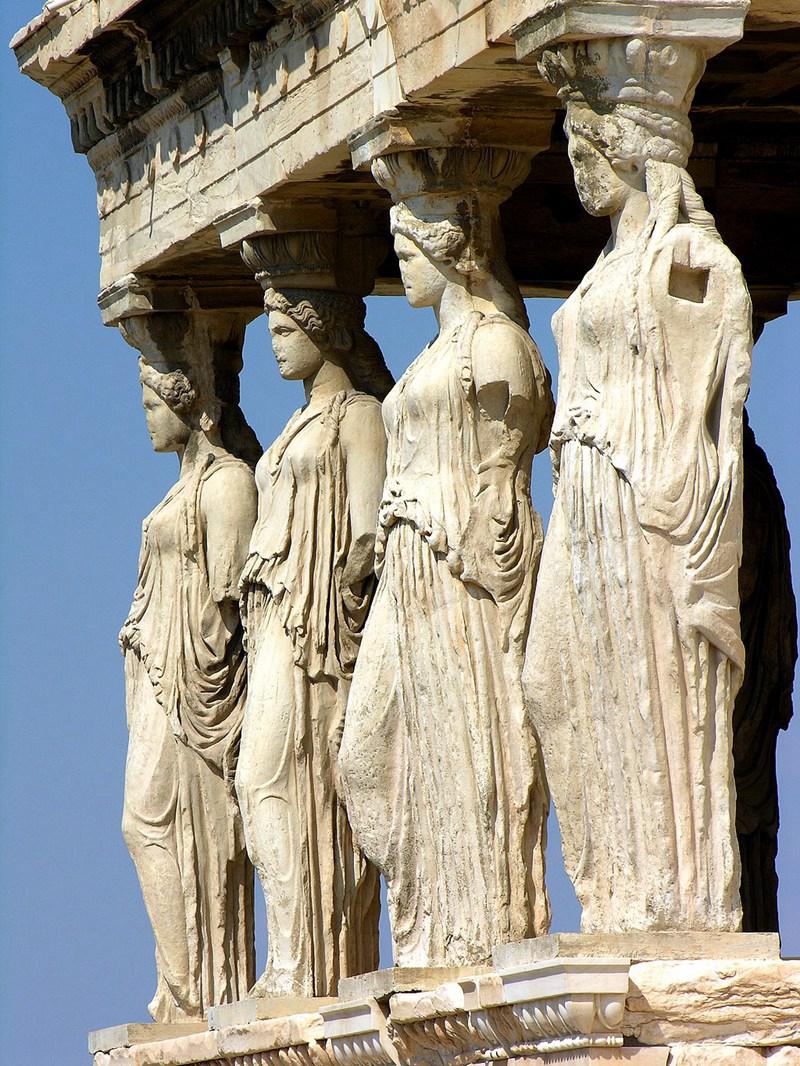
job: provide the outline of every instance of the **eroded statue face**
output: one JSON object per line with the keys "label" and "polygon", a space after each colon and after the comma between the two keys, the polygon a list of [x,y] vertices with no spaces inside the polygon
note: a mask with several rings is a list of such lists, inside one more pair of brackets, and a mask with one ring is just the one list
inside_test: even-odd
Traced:
{"label": "eroded statue face", "polygon": [[[619,164],[614,165],[594,140],[588,137],[585,120],[575,120],[569,114],[564,126],[568,136],[568,153],[573,170],[576,187],[583,207],[591,216],[600,217],[612,215],[621,210],[638,179],[638,170],[632,162],[630,173],[621,171]],[[598,136],[598,140],[602,143],[602,136]]]}
{"label": "eroded statue face", "polygon": [[291,317],[279,311],[270,311],[268,319],[274,352],[280,375],[287,380],[307,380],[317,373],[326,359],[319,346],[301,328]]}
{"label": "eroded statue face", "polygon": [[414,242],[403,234],[397,233],[394,242],[399,262],[401,278],[409,305],[416,307],[435,306],[440,300],[448,280],[434,262],[430,260]]}
{"label": "eroded statue face", "polygon": [[186,445],[191,434],[191,428],[151,387],[143,383],[143,404],[148,432],[155,452],[177,452]]}
{"label": "eroded statue face", "polygon": [[584,137],[577,135],[570,135],[568,153],[573,168],[576,187],[583,207],[592,216],[599,217],[611,215],[622,209],[629,187],[619,178],[608,159]]}

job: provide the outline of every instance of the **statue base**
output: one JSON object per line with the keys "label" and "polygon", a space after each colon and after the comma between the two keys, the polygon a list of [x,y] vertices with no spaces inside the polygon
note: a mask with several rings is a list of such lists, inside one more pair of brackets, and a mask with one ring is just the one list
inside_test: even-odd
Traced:
{"label": "statue base", "polygon": [[[502,1060],[510,1066],[583,1066],[592,1063],[632,1063],[638,1066],[800,1066],[800,960],[781,960],[776,937],[757,934],[660,934],[614,937],[558,934],[495,949],[493,966],[451,970],[386,970],[343,981],[339,1000],[254,1000],[212,1009],[211,1028],[157,1038],[155,1026],[123,1026],[90,1036],[95,1066],[303,1066],[465,1066]],[[121,1041],[110,1047],[115,1032]]]}

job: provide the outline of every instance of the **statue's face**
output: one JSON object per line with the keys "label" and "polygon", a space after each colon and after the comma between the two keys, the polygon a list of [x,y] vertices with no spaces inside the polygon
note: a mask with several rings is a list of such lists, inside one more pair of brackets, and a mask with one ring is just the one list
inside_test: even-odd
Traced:
{"label": "statue's face", "polygon": [[621,173],[619,165],[614,165],[595,143],[586,136],[585,120],[577,123],[568,115],[565,126],[568,137],[568,152],[579,197],[584,208],[590,215],[598,217],[613,215],[622,209],[635,184],[628,179],[632,177],[636,180],[636,174]]}
{"label": "statue's face", "polygon": [[440,301],[447,283],[446,276],[433,261],[429,259],[415,243],[403,234],[397,233],[395,237],[395,250],[398,257],[401,277],[408,302],[413,307],[436,306]]}
{"label": "statue's face", "polygon": [[317,373],[325,360],[323,352],[317,344],[287,315],[278,311],[270,311],[268,319],[274,352],[280,375],[287,380],[307,380]]}
{"label": "statue's face", "polygon": [[156,452],[175,452],[185,447],[191,434],[191,427],[149,386],[143,383],[143,400],[147,429]]}

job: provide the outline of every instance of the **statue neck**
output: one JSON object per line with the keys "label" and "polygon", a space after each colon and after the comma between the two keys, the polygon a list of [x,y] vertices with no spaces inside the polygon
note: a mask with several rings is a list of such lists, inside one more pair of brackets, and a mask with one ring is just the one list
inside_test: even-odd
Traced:
{"label": "statue neck", "polygon": [[209,455],[219,456],[225,454],[225,450],[220,441],[212,438],[217,436],[216,432],[211,436],[201,430],[193,430],[185,446],[178,451],[180,466],[180,479],[187,479],[197,472],[198,468],[204,465]]}
{"label": "statue neck", "polygon": [[314,401],[323,402],[339,392],[352,390],[353,384],[345,369],[338,363],[325,359],[314,375],[303,382],[307,403]]}
{"label": "statue neck", "polygon": [[494,301],[469,290],[466,285],[459,282],[449,281],[438,304],[434,309],[440,332],[446,332],[457,327],[466,318],[472,313],[477,312],[488,315],[498,312]]}
{"label": "statue neck", "polygon": [[621,210],[611,216],[611,236],[609,250],[624,250],[635,243],[640,236],[645,226],[650,213],[650,200],[645,190],[631,189]]}

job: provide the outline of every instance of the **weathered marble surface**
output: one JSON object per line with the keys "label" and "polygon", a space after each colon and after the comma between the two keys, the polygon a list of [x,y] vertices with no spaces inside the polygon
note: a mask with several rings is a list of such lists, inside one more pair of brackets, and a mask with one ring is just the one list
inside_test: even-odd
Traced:
{"label": "weathered marble surface", "polygon": [[685,169],[692,141],[687,112],[706,59],[703,44],[687,43],[670,23],[646,36],[612,35],[579,42],[556,39],[540,53],[540,70],[556,86],[567,111],[565,125],[578,194],[587,212],[611,220],[611,238],[594,267],[553,319],[560,357],[558,403],[551,441],[556,499],[546,539],[526,661],[526,686],[560,823],[566,868],[582,906],[583,932],[674,929],[735,931],[741,924],[739,856],[735,833],[731,716],[744,665],[737,578],[742,536],[742,418],[750,377],[751,303],[739,264],[724,244]]}
{"label": "weathered marble surface", "polygon": [[666,1043],[710,1040],[720,1044],[763,1045],[800,1044],[800,962],[796,960],[725,961],[693,960],[645,962],[632,965],[630,971],[630,989],[626,1006],[624,1032],[646,1043]]}
{"label": "weathered marble surface", "polygon": [[252,996],[238,1001],[209,1008],[208,1015],[208,1029],[217,1030],[249,1025],[256,1022],[278,1019],[300,1014],[315,1014],[324,1006],[329,1006],[337,1001],[334,997],[270,996]]}
{"label": "weathered marble surface", "polygon": [[392,226],[406,294],[413,307],[433,307],[440,331],[387,396],[383,408],[389,446],[376,552],[381,568],[380,582],[354,674],[339,763],[350,816],[359,844],[386,876],[395,962],[399,966],[461,965],[489,960],[492,944],[547,931],[550,908],[543,879],[548,800],[538,743],[523,706],[521,671],[542,537],[541,522],[529,500],[532,456],[545,447],[553,410],[549,376],[527,331],[525,309],[504,257],[498,207],[527,173],[528,158],[502,149],[440,149],[395,152],[376,159],[372,172],[393,195]]}
{"label": "weathered marble surface", "polygon": [[203,1021],[176,1023],[129,1023],[89,1032],[88,1051],[92,1054],[143,1044],[175,1039],[206,1031],[207,1027]]}
{"label": "weathered marble surface", "polygon": [[780,960],[780,938],[774,933],[758,934],[679,931],[668,932],[660,931],[644,933],[557,933],[520,942],[495,946],[493,953],[494,966],[501,968],[527,965],[531,963],[556,959],[605,957],[624,957],[634,961],[705,959],[767,959]]}

